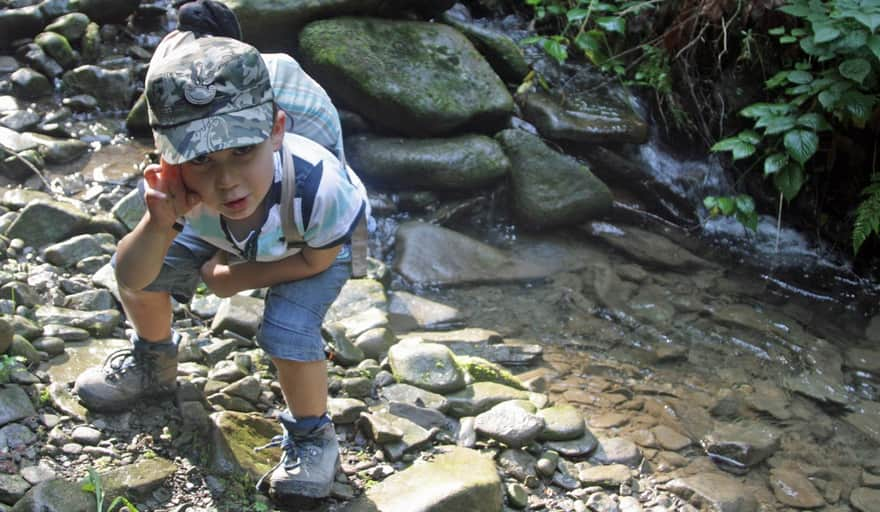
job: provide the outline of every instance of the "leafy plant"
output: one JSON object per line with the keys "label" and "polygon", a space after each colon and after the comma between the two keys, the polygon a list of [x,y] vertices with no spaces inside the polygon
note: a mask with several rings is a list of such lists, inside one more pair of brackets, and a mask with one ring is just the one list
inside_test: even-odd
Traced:
{"label": "leafy plant", "polygon": [[[94,468],[88,468],[89,475],[82,487],[83,491],[95,493],[97,508],[97,512],[103,512],[103,506],[104,496],[101,477]],[[117,507],[126,506],[130,512],[138,512],[138,510],[126,497],[120,496],[112,501],[106,512],[113,512]]]}
{"label": "leafy plant", "polygon": [[9,354],[5,354],[0,357],[0,384],[4,384],[9,382],[12,371],[18,364],[17,358],[7,355]]}
{"label": "leafy plant", "polygon": [[[753,128],[717,142],[711,149],[717,152],[730,152],[734,161],[758,155],[763,161],[763,173],[787,202],[796,197],[809,178],[813,168],[808,165],[820,149],[821,134],[830,130],[865,127],[878,103],[880,67],[880,1],[876,0],[788,0],[779,10],[795,18],[799,26],[791,28],[782,25],[767,32],[787,51],[795,55],[788,68],[781,70],[765,82],[765,88],[774,95],[773,101],[753,104],[740,111],[740,115],[754,121]],[[863,203],[858,208],[852,238],[856,253],[869,234],[880,234],[876,228],[878,192],[875,182],[865,190]]]}
{"label": "leafy plant", "polygon": [[854,224],[852,239],[854,252],[857,253],[864,242],[871,235],[880,236],[880,174],[874,174],[870,185],[863,190],[862,194],[865,198],[856,211],[856,217]]}
{"label": "leafy plant", "polygon": [[758,215],[755,209],[755,204],[753,199],[747,195],[738,195],[725,197],[709,196],[704,199],[704,205],[712,216],[722,215],[729,216],[733,215],[744,226],[754,231],[757,229],[758,219]]}

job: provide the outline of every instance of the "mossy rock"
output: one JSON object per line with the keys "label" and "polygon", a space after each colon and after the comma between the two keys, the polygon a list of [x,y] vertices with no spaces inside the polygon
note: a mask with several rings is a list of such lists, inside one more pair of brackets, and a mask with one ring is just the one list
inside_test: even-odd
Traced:
{"label": "mossy rock", "polygon": [[517,389],[524,390],[526,389],[520,381],[512,374],[501,366],[482,358],[474,356],[456,356],[456,361],[462,369],[468,373],[473,378],[474,382],[493,382],[506,385]]}

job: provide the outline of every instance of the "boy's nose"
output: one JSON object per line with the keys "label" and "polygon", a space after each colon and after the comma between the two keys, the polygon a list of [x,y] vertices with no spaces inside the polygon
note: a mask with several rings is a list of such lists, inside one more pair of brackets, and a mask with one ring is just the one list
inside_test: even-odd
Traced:
{"label": "boy's nose", "polygon": [[222,167],[216,170],[216,183],[219,188],[223,189],[232,188],[236,186],[237,182],[235,178],[235,174],[233,170],[225,167]]}

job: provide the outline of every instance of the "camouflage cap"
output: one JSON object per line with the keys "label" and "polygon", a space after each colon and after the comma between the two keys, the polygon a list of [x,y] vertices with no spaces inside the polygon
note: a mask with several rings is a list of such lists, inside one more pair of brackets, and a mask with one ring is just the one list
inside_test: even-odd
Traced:
{"label": "camouflage cap", "polygon": [[269,137],[274,119],[274,98],[267,69],[259,52],[251,46],[233,39],[221,37],[181,37],[170,39],[161,50],[160,56],[152,59],[146,78],[146,94],[150,124],[159,153],[166,162],[178,164],[215,151],[261,143]]}

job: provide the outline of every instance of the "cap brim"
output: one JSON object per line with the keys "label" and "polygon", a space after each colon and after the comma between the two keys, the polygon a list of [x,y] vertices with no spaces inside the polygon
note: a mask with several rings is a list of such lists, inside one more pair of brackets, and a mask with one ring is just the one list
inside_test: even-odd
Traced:
{"label": "cap brim", "polygon": [[161,157],[170,164],[180,164],[203,155],[226,149],[258,144],[266,140],[271,133],[274,119],[274,107],[272,101],[238,111],[199,119],[172,127],[153,127],[155,143]]}

